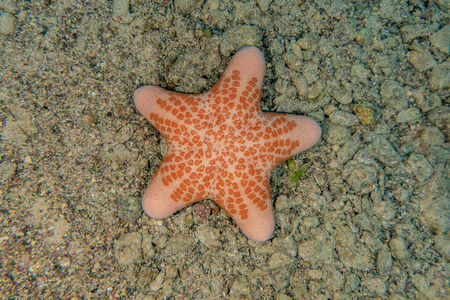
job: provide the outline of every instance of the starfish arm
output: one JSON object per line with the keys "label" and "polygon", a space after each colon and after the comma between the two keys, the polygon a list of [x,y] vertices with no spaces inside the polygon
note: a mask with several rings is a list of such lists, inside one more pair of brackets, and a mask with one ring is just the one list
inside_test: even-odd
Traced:
{"label": "starfish arm", "polygon": [[[219,174],[215,178],[214,194],[212,198],[230,215],[246,236],[255,241],[264,241],[270,238],[273,232],[275,223],[273,214],[272,201],[269,192],[269,178],[268,173],[264,170],[251,165],[238,167],[238,170],[230,171],[229,172],[224,170]],[[253,173],[253,176],[248,175]]]}
{"label": "starfish arm", "polygon": [[144,210],[149,216],[158,219],[162,219],[167,217],[179,210],[197,201],[208,198],[206,191],[203,187],[201,180],[203,175],[200,171],[195,169],[183,162],[178,161],[177,157],[182,157],[178,155],[188,156],[184,153],[176,153],[179,155],[173,154],[168,154],[163,160],[155,175],[152,179],[144,195],[142,202]]}
{"label": "starfish arm", "polygon": [[310,148],[316,144],[320,138],[321,134],[321,128],[314,120],[308,117],[289,114],[271,113],[262,113],[268,122],[265,127],[264,134],[260,135],[264,142],[264,147],[258,151],[259,156],[263,163],[270,163],[270,170],[280,163]]}

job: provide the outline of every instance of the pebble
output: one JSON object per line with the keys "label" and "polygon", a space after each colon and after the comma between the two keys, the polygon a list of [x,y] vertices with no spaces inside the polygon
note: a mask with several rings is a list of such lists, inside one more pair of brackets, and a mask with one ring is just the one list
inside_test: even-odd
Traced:
{"label": "pebble", "polygon": [[386,80],[382,85],[380,91],[381,99],[384,104],[397,110],[407,109],[408,105],[408,102],[406,94],[403,87],[401,86],[399,82],[391,80]]}
{"label": "pebble", "polygon": [[316,265],[320,262],[327,264],[333,261],[334,246],[332,244],[331,240],[322,240],[323,236],[319,236],[318,239],[312,239],[302,242],[298,247],[298,256],[312,265]]}
{"label": "pebble", "polygon": [[261,11],[264,12],[268,11],[269,7],[272,2],[272,0],[257,0],[258,6],[259,6]]}
{"label": "pebble", "polygon": [[275,252],[270,258],[268,263],[268,267],[271,269],[282,267],[293,264],[294,260],[294,259],[292,256],[285,253]]}
{"label": "pebble", "polygon": [[292,82],[296,88],[298,96],[301,98],[306,98],[306,97],[308,94],[308,85],[306,80],[304,76],[299,73],[296,72],[292,74],[291,77]]}
{"label": "pebble", "polygon": [[353,191],[357,192],[361,192],[368,193],[374,189],[374,184],[378,182],[377,174],[377,170],[375,167],[358,162],[353,160],[346,164],[343,169],[342,174],[345,181],[352,187]]}
{"label": "pebble", "polygon": [[414,67],[416,69],[421,72],[423,72],[431,69],[437,65],[436,61],[433,57],[430,52],[425,50],[424,51],[414,50],[413,50],[408,53],[407,54],[407,59]]}
{"label": "pebble", "polygon": [[153,245],[154,239],[154,237],[150,234],[147,232],[143,232],[142,235],[142,252],[146,261],[149,261],[154,258],[155,254],[156,253]]}
{"label": "pebble", "polygon": [[441,51],[447,54],[449,54],[450,42],[450,24],[445,26],[431,36],[429,39],[432,45],[436,47]]}
{"label": "pebble", "polygon": [[432,176],[434,172],[433,166],[429,163],[427,159],[422,154],[418,154],[412,153],[406,162],[406,164],[407,170],[413,173],[418,181],[422,182],[426,180]]}
{"label": "pebble", "polygon": [[428,26],[421,24],[416,24],[412,25],[406,25],[400,28],[400,33],[404,42],[407,43],[419,37],[426,37],[429,33],[434,31],[434,29],[430,27],[432,26]]}
{"label": "pebble", "polygon": [[373,107],[367,104],[356,104],[353,108],[353,110],[356,116],[359,120],[362,125],[371,125],[375,123],[375,115]]}
{"label": "pebble", "polygon": [[400,111],[396,118],[396,121],[399,123],[414,123],[420,120],[421,116],[420,110],[419,109],[415,107],[411,107],[404,110]]}
{"label": "pebble", "polygon": [[430,89],[433,91],[446,89],[450,89],[450,61],[445,61],[437,66],[433,68],[433,69],[430,73],[429,81]]}
{"label": "pebble", "polygon": [[2,183],[7,181],[13,178],[15,174],[16,168],[16,164],[12,162],[7,161],[3,161],[5,162],[0,163],[0,182]]}
{"label": "pebble", "polygon": [[130,265],[134,263],[140,263],[142,260],[142,253],[141,249],[142,239],[142,235],[136,231],[131,233],[123,234],[115,241],[114,245],[114,249],[115,257],[119,263],[119,264],[124,265]]}
{"label": "pebble", "polygon": [[302,38],[297,41],[297,44],[304,50],[306,50],[315,51],[319,42],[320,38],[317,34],[311,32],[307,32]]}
{"label": "pebble", "polygon": [[382,249],[377,253],[376,265],[378,274],[379,274],[384,277],[389,276],[391,271],[393,262],[391,254],[387,245],[383,245]]}
{"label": "pebble", "polygon": [[130,5],[129,0],[114,0],[113,3],[113,19],[121,23],[127,24],[131,22],[133,18],[134,17],[130,14],[129,7]]}
{"label": "pebble", "polygon": [[387,288],[386,285],[383,280],[382,280],[378,278],[369,278],[371,279],[364,280],[361,284],[368,289],[370,293],[374,293],[378,295],[379,296],[384,296],[386,293]]}
{"label": "pebble", "polygon": [[317,216],[309,216],[311,217],[306,217],[302,220],[302,224],[310,228],[315,228],[319,226],[320,224],[320,222]]}
{"label": "pebble", "polygon": [[409,253],[406,246],[404,241],[403,238],[399,237],[394,237],[389,243],[389,247],[392,254],[395,259],[402,260],[409,258]]}
{"label": "pebble", "polygon": [[359,122],[358,118],[354,115],[350,113],[338,110],[330,114],[330,121],[334,124],[340,125],[348,127],[354,126],[358,124]]}
{"label": "pebble", "polygon": [[344,126],[340,125],[331,124],[328,128],[324,135],[324,139],[330,144],[337,145],[341,145],[348,141],[351,135],[350,130],[350,129]]}
{"label": "pebble", "polygon": [[373,210],[376,217],[383,222],[387,222],[388,223],[394,219],[396,215],[396,212],[394,206],[391,201],[387,200],[386,200],[374,205]]}
{"label": "pebble", "polygon": [[142,209],[141,202],[140,198],[134,197],[132,196],[122,195],[118,197],[117,202],[117,214],[120,219],[125,222],[134,222],[138,220],[141,216],[143,211]]}
{"label": "pebble", "polygon": [[450,128],[450,107],[446,106],[442,106],[435,108],[428,112],[427,115],[428,120],[429,120],[439,128],[442,130],[449,130]]}
{"label": "pebble", "polygon": [[368,79],[371,72],[370,70],[364,67],[364,65],[360,64],[355,64],[351,66],[351,71],[350,75],[354,78],[352,79],[356,79],[356,82],[359,82],[364,84],[368,84]]}
{"label": "pebble", "polygon": [[275,251],[282,253],[285,253],[293,257],[297,256],[297,246],[295,241],[293,237],[291,236],[286,236],[284,237],[278,237],[273,240],[272,245]]}
{"label": "pebble", "polygon": [[444,144],[445,142],[445,134],[444,134],[436,127],[432,126],[428,126],[423,128],[422,128],[417,131],[417,135],[424,141],[428,144],[431,145],[435,145],[440,146]]}
{"label": "pebble", "polygon": [[8,35],[13,33],[16,28],[16,18],[8,12],[0,12],[0,33],[4,35]]}
{"label": "pebble", "polygon": [[144,293],[146,294],[151,291],[150,287],[150,284],[154,281],[156,277],[159,273],[158,269],[152,266],[150,266],[143,265],[140,269],[136,284],[139,289]]}
{"label": "pebble", "polygon": [[220,52],[223,56],[229,57],[233,53],[241,48],[245,46],[250,46],[260,44],[261,36],[255,26],[243,25],[237,25],[226,31],[223,35],[219,46]]}
{"label": "pebble", "polygon": [[161,271],[156,277],[149,285],[151,291],[155,292],[159,291],[162,287],[163,284],[165,280],[165,275],[163,271]]}
{"label": "pebble", "polygon": [[344,287],[345,292],[348,294],[355,290],[359,287],[360,283],[360,279],[358,276],[358,275],[352,273],[346,277],[346,281]]}
{"label": "pebble", "polygon": [[[250,295],[251,292],[249,280],[248,280],[247,276],[241,275],[237,275],[239,276],[236,276],[231,284],[229,292],[230,296],[241,296]],[[246,299],[241,297],[237,299]]]}
{"label": "pebble", "polygon": [[201,242],[209,248],[213,248],[216,249],[222,246],[222,242],[219,240],[220,234],[220,230],[211,226],[207,225],[209,224],[205,224],[200,226],[199,227],[196,235],[199,241]]}
{"label": "pebble", "polygon": [[316,280],[320,280],[322,277],[322,272],[319,270],[309,270],[309,272],[308,273],[311,278]]}
{"label": "pebble", "polygon": [[386,166],[394,165],[400,163],[402,160],[401,156],[397,152],[389,141],[383,136],[374,134],[369,137],[368,138],[369,134],[366,134],[364,137],[365,140],[371,139],[373,141],[369,145],[364,148],[364,150],[372,155]]}
{"label": "pebble", "polygon": [[174,3],[176,8],[180,11],[183,16],[185,16],[189,14],[199,7],[203,4],[204,0],[175,0]]}
{"label": "pebble", "polygon": [[373,39],[373,33],[371,29],[369,28],[362,28],[361,30],[357,32],[357,34],[355,38],[355,40],[358,44],[362,46],[366,46],[371,44]]}
{"label": "pebble", "polygon": [[425,295],[428,289],[429,285],[424,275],[420,274],[413,274],[410,279],[415,288],[422,294]]}

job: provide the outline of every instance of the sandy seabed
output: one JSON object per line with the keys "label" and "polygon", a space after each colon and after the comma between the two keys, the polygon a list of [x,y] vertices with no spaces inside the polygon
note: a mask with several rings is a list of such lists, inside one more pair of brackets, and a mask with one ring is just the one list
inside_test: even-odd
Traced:
{"label": "sandy seabed", "polygon": [[[373,1],[228,0],[98,1],[20,1],[4,0],[0,2],[0,174],[1,224],[0,247],[0,298],[9,299],[445,299],[450,297],[449,177],[450,75],[450,1],[391,0]],[[225,212],[210,200],[192,205],[165,220],[152,220],[143,213],[139,200],[161,161],[166,145],[159,133],[136,110],[132,101],[133,90],[148,83],[187,93],[201,93],[215,84],[234,52],[247,45],[255,45],[263,51],[267,66],[261,105],[263,110],[304,114],[316,119],[323,129],[323,138],[314,148],[294,158],[296,169],[308,163],[304,176],[294,184],[290,184],[287,163],[283,163],[271,173],[271,192],[275,208],[276,228],[272,239],[260,244],[248,240]]]}

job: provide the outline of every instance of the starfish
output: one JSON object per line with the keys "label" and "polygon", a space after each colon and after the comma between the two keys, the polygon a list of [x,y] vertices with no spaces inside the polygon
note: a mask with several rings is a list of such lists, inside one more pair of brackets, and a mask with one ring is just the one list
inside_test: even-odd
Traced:
{"label": "starfish", "polygon": [[280,163],[310,148],[317,143],[321,135],[321,129],[315,121],[308,117],[281,113],[261,112],[260,103],[265,67],[264,57],[257,47],[245,47],[235,54],[217,84],[210,90],[201,94],[185,94],[166,90],[157,86],[143,86],[134,92],[134,102],[139,112],[162,134],[168,145],[168,150],[144,195],[142,202],[144,211],[152,218],[163,219],[193,203],[205,199],[211,199],[229,214],[247,237],[255,241],[265,241],[272,236],[275,223],[269,185],[271,170]]}

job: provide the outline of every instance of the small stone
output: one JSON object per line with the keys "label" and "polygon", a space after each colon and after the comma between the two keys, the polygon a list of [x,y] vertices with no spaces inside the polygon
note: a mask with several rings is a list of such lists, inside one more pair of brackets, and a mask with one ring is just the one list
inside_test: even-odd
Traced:
{"label": "small stone", "polygon": [[406,246],[404,241],[403,238],[399,237],[394,237],[389,243],[389,247],[391,251],[394,258],[400,260],[404,260],[408,258],[409,258],[409,253]]}
{"label": "small stone", "polygon": [[322,272],[319,270],[309,270],[309,275],[312,279],[319,280],[322,278]]}
{"label": "small stone", "polygon": [[348,127],[354,126],[358,124],[359,123],[358,118],[354,115],[350,113],[338,110],[330,114],[330,121],[334,124],[340,125]]}
{"label": "small stone", "polygon": [[360,278],[355,274],[351,274],[346,277],[346,281],[344,287],[345,292],[347,293],[351,293],[351,292],[356,290],[360,284]]}
{"label": "small stone", "polygon": [[360,82],[366,84],[368,83],[368,78],[371,73],[372,72],[363,66],[365,65],[359,64],[355,64],[351,66],[351,71],[350,75],[355,78],[357,82]]}
{"label": "small stone", "polygon": [[202,202],[195,203],[193,206],[193,211],[194,219],[195,223],[200,225],[207,221],[209,216],[211,213],[211,208],[210,203],[206,201],[202,201]]}
{"label": "small stone", "polygon": [[414,66],[414,68],[421,72],[423,72],[431,69],[437,65],[436,61],[430,53],[429,51],[423,51],[413,50],[408,53],[407,56],[408,61]]}
{"label": "small stone", "polygon": [[444,62],[433,68],[433,69],[430,74],[429,82],[430,84],[430,88],[432,91],[450,89],[450,61],[448,62]]}
{"label": "small stone", "polygon": [[120,219],[125,222],[134,222],[138,220],[141,216],[143,211],[142,208],[140,199],[131,196],[121,195],[117,200],[117,204],[118,208],[117,213]]}
{"label": "small stone", "polygon": [[441,9],[447,12],[450,12],[450,1],[448,0],[436,0],[436,2]]}
{"label": "small stone", "polygon": [[382,280],[378,278],[371,278],[362,282],[362,285],[366,287],[369,291],[370,293],[374,293],[378,295],[379,296],[384,296],[386,293],[386,289],[387,291],[386,285],[383,280]]}
{"label": "small stone", "polygon": [[319,239],[307,240],[298,245],[298,255],[299,257],[313,265],[317,265],[319,261],[325,263],[331,263],[333,260],[333,256],[334,248],[330,240],[327,240],[321,236],[317,237]]}
{"label": "small stone", "polygon": [[166,266],[166,268],[165,273],[167,278],[173,279],[177,277],[178,277],[179,273],[178,269],[174,266],[175,265],[170,264]]}
{"label": "small stone", "polygon": [[269,8],[269,7],[272,2],[272,0],[257,0],[258,5],[260,8],[262,12],[266,12]]}
{"label": "small stone", "polygon": [[419,109],[415,107],[412,107],[401,111],[397,116],[396,121],[399,123],[414,123],[420,120],[421,116],[420,110]]}
{"label": "small stone", "polygon": [[234,278],[233,282],[231,284],[229,294],[234,297],[244,295],[242,296],[250,295],[251,291],[250,285],[249,281],[247,277],[243,275],[238,275],[238,276]]}
{"label": "small stone", "polygon": [[0,33],[4,35],[8,35],[13,33],[16,28],[16,18],[8,12],[0,12]]}
{"label": "small stone", "polygon": [[180,11],[183,16],[185,16],[189,14],[199,7],[203,4],[204,0],[175,0],[174,3],[176,8]]}
{"label": "small stone", "polygon": [[257,45],[261,39],[261,35],[258,32],[257,27],[253,26],[245,25],[237,25],[226,31],[223,35],[219,46],[220,52],[223,56],[230,56],[230,54],[245,46]]}
{"label": "small stone", "polygon": [[156,277],[159,273],[158,269],[152,266],[147,266],[143,265],[145,266],[141,266],[137,280],[136,284],[139,289],[145,294],[149,293],[151,291],[150,286],[150,284],[154,281]]}
{"label": "small stone", "polygon": [[293,299],[289,296],[281,292],[280,292],[276,294],[274,300],[291,300]]}
{"label": "small stone", "polygon": [[384,277],[385,276],[389,276],[392,268],[392,263],[393,263],[391,255],[389,249],[387,245],[383,245],[383,247],[377,254],[376,264],[378,273],[379,274]]}
{"label": "small stone", "polygon": [[432,45],[436,47],[441,51],[447,54],[449,54],[450,42],[450,25],[446,25],[441,29],[437,32],[435,33],[429,38]]}
{"label": "small stone", "polygon": [[130,15],[129,7],[130,5],[129,0],[114,0],[113,3],[113,19],[121,23],[127,24],[131,22],[133,18],[131,14]]}
{"label": "small stone", "polygon": [[416,25],[406,25],[402,27],[401,26],[400,33],[402,37],[403,41],[403,42],[407,43],[419,37],[426,37],[432,29],[428,26],[422,25],[423,24],[418,24]]}
{"label": "small stone", "polygon": [[69,257],[65,256],[63,257],[59,260],[59,264],[62,268],[66,268],[70,266],[71,265],[71,261]]}
{"label": "small stone", "polygon": [[406,94],[403,87],[396,81],[390,80],[386,80],[382,85],[380,91],[381,98],[382,102],[388,106],[398,110],[406,109],[408,106],[408,102]]}
{"label": "small stone", "polygon": [[432,126],[428,126],[423,128],[422,128],[417,131],[417,135],[424,141],[428,144],[431,145],[435,145],[440,146],[444,144],[445,142],[445,134],[444,134],[436,127]]}
{"label": "small stone", "polygon": [[373,34],[371,29],[367,28],[363,28],[358,32],[355,38],[355,40],[359,45],[363,46],[370,45],[372,42],[373,38]]}
{"label": "small stone", "polygon": [[386,166],[396,165],[402,161],[402,157],[398,153],[392,145],[384,136],[378,135],[374,135],[370,137],[365,136],[365,139],[369,139],[373,141],[369,145],[364,148],[364,150],[372,155]]}
{"label": "small stone", "polygon": [[339,103],[344,104],[344,105],[349,104],[353,102],[353,99],[351,95],[346,93],[342,94],[343,93],[337,93],[336,95],[335,93],[335,98]]}
{"label": "small stone", "polygon": [[388,200],[381,202],[373,207],[374,213],[378,218],[379,219],[384,222],[388,222],[392,221],[395,217],[396,214],[395,209],[392,203]]}
{"label": "small stone", "polygon": [[114,246],[114,250],[115,256],[120,265],[130,265],[134,263],[140,263],[142,260],[141,243],[142,245],[142,235],[136,232],[132,232],[134,233],[123,234],[115,241]]}
{"label": "small stone", "polygon": [[359,120],[362,125],[371,125],[375,123],[374,110],[371,106],[363,104],[356,104],[353,108],[353,110],[356,116]]}
{"label": "small stone", "polygon": [[422,182],[426,180],[432,176],[434,172],[433,166],[429,163],[427,159],[422,154],[418,154],[412,153],[406,162],[406,166],[409,171],[413,173],[418,181]]}
{"label": "small stone", "polygon": [[333,144],[341,145],[347,141],[348,141],[351,135],[350,133],[350,129],[344,126],[331,124],[328,128],[324,135],[324,138],[328,143]]}
{"label": "small stone", "polygon": [[283,56],[283,60],[288,68],[291,70],[298,72],[300,72],[302,68],[302,63],[294,53],[290,52],[286,52]]}
{"label": "small stone", "polygon": [[306,97],[308,94],[308,85],[306,80],[304,77],[304,76],[299,73],[294,72],[292,76],[291,75],[291,79],[293,83],[296,88],[298,96],[301,98],[306,98]]}
{"label": "small stone", "polygon": [[297,43],[303,50],[308,50],[315,51],[319,42],[320,38],[317,34],[309,32],[304,35],[304,37],[298,40]]}
{"label": "small stone", "polygon": [[163,271],[161,271],[156,277],[154,281],[149,284],[150,290],[154,292],[156,292],[160,290],[161,289],[165,279],[165,275]]}
{"label": "small stone", "polygon": [[429,285],[426,280],[425,276],[424,276],[420,274],[413,274],[410,279],[414,286],[421,294],[425,295],[428,289]]}
{"label": "small stone", "polygon": [[302,222],[304,226],[306,226],[310,228],[315,228],[320,225],[320,222],[317,216],[313,216],[309,217],[305,217]]}
{"label": "small stone", "polygon": [[155,254],[155,250],[153,244],[153,236],[147,232],[143,232],[142,235],[142,251],[144,258],[147,261],[151,261],[149,260],[154,259]]}
{"label": "small stone", "polygon": [[285,253],[293,257],[297,256],[297,248],[296,243],[293,237],[291,236],[287,236],[283,237],[278,237],[273,240],[272,245],[276,252]]}
{"label": "small stone", "polygon": [[12,162],[5,161],[1,163],[0,164],[0,182],[2,183],[8,181],[14,177],[16,169],[16,164]]}
{"label": "small stone", "polygon": [[363,192],[367,193],[373,190],[373,186],[378,180],[376,168],[372,167],[373,166],[363,164],[355,161],[351,161],[345,165],[343,170],[342,175],[344,179],[352,188],[356,192]]}
{"label": "small stone", "polygon": [[283,253],[275,252],[270,258],[268,263],[268,267],[271,269],[273,269],[286,266],[292,264],[293,264],[294,260],[293,257],[287,254]]}
{"label": "small stone", "polygon": [[449,130],[450,128],[450,108],[446,106],[441,106],[436,108],[435,108],[428,112],[427,114],[427,118],[439,128],[442,130]]}
{"label": "small stone", "polygon": [[216,249],[222,246],[222,243],[219,239],[220,235],[220,231],[217,229],[210,226],[199,226],[197,233],[197,237],[199,240],[201,242],[209,248],[214,248]]}

